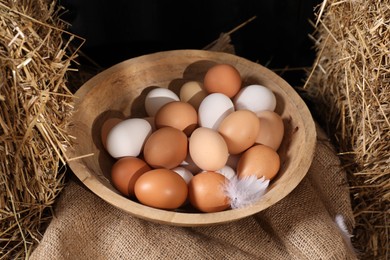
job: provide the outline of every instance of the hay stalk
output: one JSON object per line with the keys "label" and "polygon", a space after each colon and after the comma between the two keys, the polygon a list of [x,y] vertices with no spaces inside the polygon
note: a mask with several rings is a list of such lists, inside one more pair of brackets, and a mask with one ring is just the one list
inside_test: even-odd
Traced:
{"label": "hay stalk", "polygon": [[347,172],[356,224],[353,241],[355,246],[361,254],[363,259],[388,259],[390,254],[389,250],[390,178],[390,121],[390,2],[386,0],[378,1],[374,0],[360,1],[347,0],[341,1],[328,0],[323,2],[317,11],[316,31],[313,35],[317,50],[317,59],[304,87],[308,98],[321,105],[316,107],[316,113],[333,138],[338,148],[340,157]]}
{"label": "hay stalk", "polygon": [[[65,32],[66,24],[59,19],[59,10],[55,1],[14,1],[0,0],[0,148],[0,259],[10,259],[27,258],[42,236],[42,232],[52,216],[51,208],[64,183],[66,157],[64,153],[70,142],[65,130],[72,111],[73,96],[67,85],[66,75],[77,56],[77,51],[84,40]],[[70,51],[70,45],[79,47]]]}

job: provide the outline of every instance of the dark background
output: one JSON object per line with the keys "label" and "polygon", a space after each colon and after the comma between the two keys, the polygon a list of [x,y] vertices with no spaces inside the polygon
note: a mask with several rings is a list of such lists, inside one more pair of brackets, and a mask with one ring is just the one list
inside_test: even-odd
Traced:
{"label": "dark background", "polygon": [[[313,63],[315,53],[313,47],[313,43],[308,36],[314,31],[308,20],[314,20],[314,8],[322,1],[316,0],[254,0],[240,1],[236,0],[192,1],[168,1],[146,0],[135,1],[127,0],[63,0],[58,2],[68,11],[62,17],[71,24],[70,31],[86,39],[81,51],[101,67],[106,68],[121,61],[144,54],[167,50],[180,49],[201,49],[219,37],[220,33],[229,31],[254,16],[257,18],[231,35],[232,41],[237,55],[259,63],[277,72],[294,87],[302,85],[306,75],[304,71],[296,68],[310,67]],[[281,69],[290,68],[281,75]]]}

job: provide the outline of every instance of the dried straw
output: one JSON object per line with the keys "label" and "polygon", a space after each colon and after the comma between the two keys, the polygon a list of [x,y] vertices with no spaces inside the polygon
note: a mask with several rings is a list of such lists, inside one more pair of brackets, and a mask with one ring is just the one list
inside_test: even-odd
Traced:
{"label": "dried straw", "polygon": [[[63,186],[66,160],[64,151],[70,144],[70,138],[64,130],[72,109],[73,95],[67,87],[66,75],[79,49],[72,49],[75,40],[82,40],[65,31],[66,24],[59,19],[59,11],[54,2],[42,0],[30,1],[0,0],[0,91],[0,259],[27,258],[41,237],[45,226],[52,218],[50,209]],[[318,111],[335,141],[348,174],[356,222],[354,233],[354,245],[362,254],[362,259],[389,259],[389,231],[390,167],[389,149],[390,145],[390,49],[390,0],[325,0],[317,11],[316,31],[312,36],[315,41],[318,56],[304,87],[305,92],[317,105]],[[230,42],[229,34],[223,34],[220,39],[226,44]]]}
{"label": "dried straw", "polygon": [[81,47],[82,40],[64,31],[66,24],[59,19],[60,11],[55,2],[40,0],[34,1],[22,0],[24,1],[0,0],[0,164],[0,259],[12,259],[27,258],[36,244],[42,237],[41,232],[52,216],[50,209],[63,186],[66,160],[64,151],[69,144],[69,137],[64,129],[72,109],[73,95],[68,89],[65,75],[70,69],[72,62],[76,57],[76,51],[70,52],[69,48],[77,40]]}
{"label": "dried straw", "polygon": [[313,70],[308,74],[308,78],[304,87],[308,96],[316,104],[317,112],[330,134],[334,138],[339,150],[341,159],[347,172],[356,225],[353,239],[354,245],[361,254],[362,259],[389,259],[390,255],[389,243],[390,183],[390,51],[390,0],[329,0],[324,2],[317,8],[317,19],[314,25],[316,30],[312,37],[316,42],[317,57]]}

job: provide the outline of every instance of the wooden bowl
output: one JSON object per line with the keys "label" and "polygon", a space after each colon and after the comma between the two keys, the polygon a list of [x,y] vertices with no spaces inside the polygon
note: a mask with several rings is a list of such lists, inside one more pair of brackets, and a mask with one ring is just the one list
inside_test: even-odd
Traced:
{"label": "wooden bowl", "polygon": [[[177,50],[156,53],[135,58],[119,63],[97,75],[84,84],[76,93],[77,99],[71,125],[68,130],[76,139],[75,143],[67,152],[70,167],[76,176],[94,193],[107,202],[137,217],[155,222],[180,226],[197,226],[218,224],[237,220],[257,213],[273,205],[288,195],[300,182],[307,172],[311,164],[316,142],[316,135],[315,126],[311,115],[307,107],[301,98],[289,84],[270,70],[258,64],[237,56],[225,53],[195,50]],[[202,81],[206,71],[216,63],[227,63],[236,67],[242,75],[243,85],[256,84],[264,85],[273,91],[276,96],[277,102],[276,112],[282,116],[285,126],[285,133],[283,141],[278,151],[281,158],[281,167],[276,178],[272,180],[266,194],[257,203],[250,207],[213,213],[191,213],[175,211],[162,210],[146,206],[122,196],[113,186],[110,181],[110,169],[115,160],[104,150],[100,137],[100,132],[103,121],[111,117],[146,116],[144,105],[144,99],[148,91],[156,87],[166,87],[177,93],[182,85],[188,81],[195,80]]]}

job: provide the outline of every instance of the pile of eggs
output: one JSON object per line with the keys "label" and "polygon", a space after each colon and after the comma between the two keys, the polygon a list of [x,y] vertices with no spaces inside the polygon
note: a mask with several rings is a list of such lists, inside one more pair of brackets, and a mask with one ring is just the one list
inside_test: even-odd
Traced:
{"label": "pile of eggs", "polygon": [[102,143],[109,154],[116,160],[111,170],[111,182],[120,193],[145,205],[161,209],[174,210],[188,205],[201,212],[215,212],[225,210],[231,207],[231,199],[224,190],[224,185],[231,180],[254,176],[258,179],[272,180],[278,173],[280,165],[280,159],[277,151],[283,139],[284,129],[282,118],[275,112],[276,100],[274,93],[263,85],[250,85],[244,86],[239,72],[234,66],[227,64],[216,64],[208,70],[202,82],[192,81],[186,83],[181,87],[179,96],[169,89],[160,87],[151,90],[145,97],[145,107],[148,117],[123,119],[111,118],[104,122],[101,131]]}

